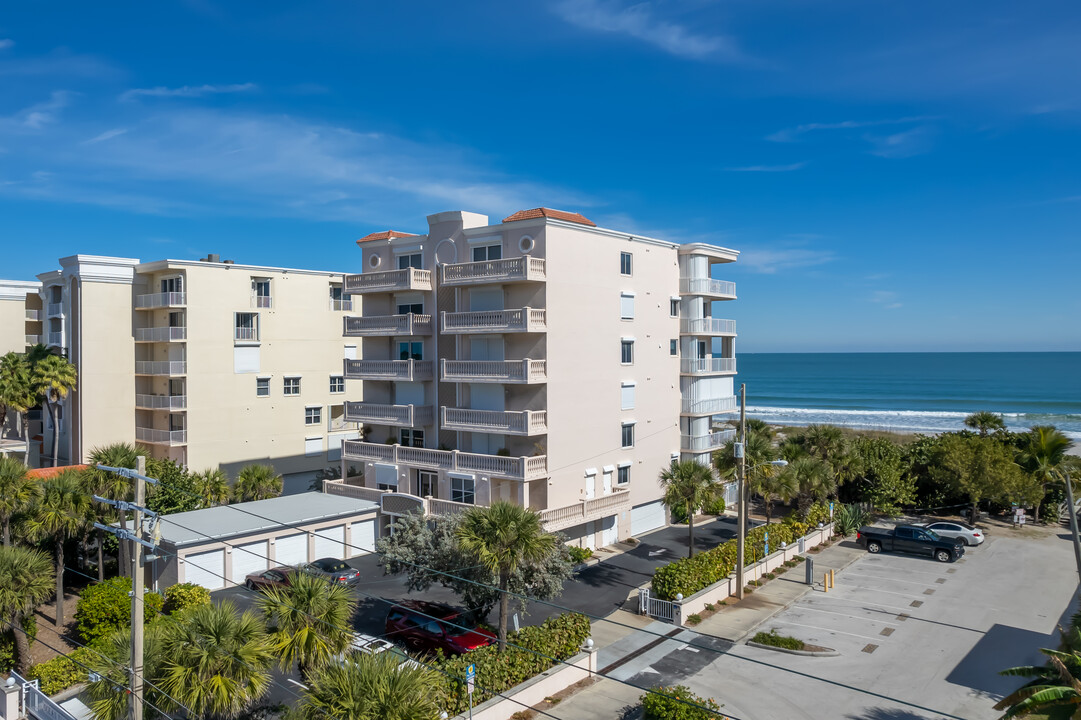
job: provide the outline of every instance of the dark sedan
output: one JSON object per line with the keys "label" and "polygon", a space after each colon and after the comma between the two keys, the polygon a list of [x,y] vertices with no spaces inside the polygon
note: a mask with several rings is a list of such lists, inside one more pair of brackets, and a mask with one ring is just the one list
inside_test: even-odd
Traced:
{"label": "dark sedan", "polygon": [[342,560],[334,558],[321,558],[304,566],[304,571],[313,575],[335,583],[354,585],[359,581],[360,575],[359,571],[351,567]]}
{"label": "dark sedan", "polygon": [[245,580],[245,586],[250,590],[263,590],[274,587],[284,587],[290,584],[289,578],[291,573],[295,572],[295,568],[283,566],[266,570],[261,572],[248,574]]}

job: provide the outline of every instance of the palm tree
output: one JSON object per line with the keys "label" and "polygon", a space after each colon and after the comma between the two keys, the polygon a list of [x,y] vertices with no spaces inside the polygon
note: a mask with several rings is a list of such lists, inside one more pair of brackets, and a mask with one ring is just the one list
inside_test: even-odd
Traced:
{"label": "palm tree", "polygon": [[227,504],[230,493],[227,476],[221,469],[208,469],[193,475],[193,479],[195,490],[203,499],[203,507],[210,507]]}
{"label": "palm tree", "polygon": [[[83,475],[88,494],[94,494],[114,500],[129,500],[132,493],[131,480],[112,472],[97,470],[96,465],[133,469],[137,466],[138,449],[128,443],[115,443],[107,446],[92,449],[90,455],[91,468]],[[127,543],[121,542],[119,546],[118,558],[118,571],[121,576],[130,575]],[[98,577],[99,581],[104,580],[104,565],[103,558],[104,532],[99,530],[97,551]],[[95,506],[99,522],[105,524],[114,514],[110,506],[99,502]],[[120,529],[127,531],[127,512],[119,512]]]}
{"label": "palm tree", "polygon": [[59,447],[59,430],[57,422],[57,406],[77,383],[77,370],[67,359],[57,355],[50,355],[34,365],[31,377],[33,386],[37,394],[45,403],[52,425],[52,465],[57,468]]}
{"label": "palm tree", "polygon": [[12,517],[30,508],[39,494],[41,483],[28,477],[28,468],[19,460],[9,457],[0,457],[0,524],[2,528],[4,546],[10,546],[10,525]]}
{"label": "palm tree", "polygon": [[[87,692],[91,700],[90,706],[95,720],[128,720],[131,696],[128,689],[130,683],[131,637],[128,628],[121,628],[106,636],[103,642],[96,643],[93,653],[88,654],[86,661],[89,671],[96,674],[99,678],[90,682]],[[152,717],[153,707],[168,713],[175,712],[178,708],[173,699],[160,690],[163,657],[161,647],[166,626],[178,620],[170,617],[157,620],[145,626],[143,664],[145,717]]]}
{"label": "palm tree", "polygon": [[[1019,454],[1018,463],[1025,470],[1046,490],[1047,486],[1064,480],[1061,471],[1068,458],[1067,453],[1073,442],[1054,426],[1033,426],[1026,444]],[[1039,522],[1040,505],[1037,504],[1034,511],[1034,521]]]}
{"label": "palm tree", "polygon": [[65,621],[63,583],[65,562],[64,557],[64,546],[66,541],[82,533],[91,516],[90,500],[83,487],[79,471],[65,470],[43,482],[41,496],[30,512],[29,527],[31,536],[40,539],[50,538],[54,544],[56,556],[56,627],[62,627]]}
{"label": "palm tree", "polygon": [[694,461],[680,461],[663,470],[660,475],[660,483],[664,491],[663,502],[671,509],[677,507],[685,510],[688,517],[689,540],[688,557],[692,557],[694,550],[694,515],[697,510],[715,499],[722,489],[720,484],[715,477],[711,467]]}
{"label": "palm tree", "polygon": [[843,452],[845,443],[844,435],[841,429],[835,426],[822,424],[810,424],[799,437],[801,443],[810,455],[828,462],[832,456],[839,455]]}
{"label": "palm tree", "polygon": [[1005,424],[1001,415],[988,411],[979,411],[968,415],[963,422],[965,426],[977,430],[981,436],[986,436],[989,431],[1005,430]]}
{"label": "palm tree", "polygon": [[25,677],[29,662],[29,642],[22,628],[22,619],[33,614],[36,607],[47,600],[53,591],[53,581],[51,563],[45,554],[37,550],[19,547],[0,546],[0,628],[4,625],[10,626],[14,636],[17,653],[16,667],[20,675]]}
{"label": "palm tree", "polygon": [[328,718],[340,718],[345,720],[436,720],[441,717],[443,698],[437,690],[442,687],[441,678],[432,669],[414,664],[403,664],[399,655],[388,652],[376,654],[356,653],[343,662],[330,665],[315,674],[310,680],[298,709],[301,720],[324,720]]}
{"label": "palm tree", "polygon": [[305,573],[294,573],[288,586],[268,589],[258,603],[266,617],[273,649],[283,670],[288,670],[295,662],[302,677],[307,678],[311,672],[325,666],[348,647],[352,638],[350,623],[356,604],[348,587]]}
{"label": "palm tree", "polygon": [[[759,432],[753,432],[749,428],[744,446],[745,462],[747,468],[752,469],[767,465],[776,457],[771,437]],[[721,449],[714,453],[713,462],[721,477],[735,477],[739,464],[739,460],[735,455],[735,440],[731,440]]]}
{"label": "palm tree", "polygon": [[[1002,675],[1032,678],[1027,684],[1004,698],[993,707],[997,710],[1006,710],[999,720],[1029,715],[1040,711],[1044,717],[1076,717],[1081,701],[1081,654],[1074,651],[1062,651],[1043,648],[1039,651],[1049,657],[1048,663],[1043,666],[1020,666],[1001,671]],[[1062,716],[1053,712],[1060,707],[1063,711]]]}
{"label": "palm tree", "polygon": [[456,533],[459,547],[467,553],[475,555],[479,563],[498,576],[500,593],[498,650],[502,653],[506,649],[509,600],[508,591],[511,577],[521,565],[540,561],[548,556],[557,541],[554,535],[545,532],[538,515],[529,509],[503,501],[495,501],[490,507],[472,507],[463,516]]}
{"label": "palm tree", "polygon": [[749,475],[748,484],[750,491],[759,495],[763,498],[765,510],[766,524],[770,524],[773,505],[775,501],[789,502],[799,494],[799,486],[795,476],[789,473],[781,472],[772,472],[773,466],[767,463],[762,472],[757,472]]}
{"label": "palm tree", "polygon": [[21,438],[26,446],[23,461],[26,465],[29,461],[29,446],[27,412],[38,403],[37,396],[32,383],[32,367],[27,357],[10,351],[0,359],[0,401],[7,409],[14,410],[18,416],[18,424]]}
{"label": "palm tree", "polygon": [[234,603],[227,601],[218,604],[199,605],[186,610],[176,621],[166,623],[161,641],[162,663],[160,681],[155,681],[163,691],[189,710],[192,717],[236,718],[265,693],[271,681],[270,667],[274,659],[271,645],[262,621],[254,611],[240,613]]}
{"label": "palm tree", "polygon": [[791,481],[798,489],[798,496],[799,510],[805,514],[815,500],[823,500],[836,490],[836,481],[828,464],[822,460],[815,457],[801,457],[791,461],[782,473],[789,475]]}
{"label": "palm tree", "polygon": [[234,495],[238,501],[247,501],[258,500],[275,497],[281,495],[283,485],[282,478],[271,465],[254,464],[244,467],[239,473],[234,490]]}

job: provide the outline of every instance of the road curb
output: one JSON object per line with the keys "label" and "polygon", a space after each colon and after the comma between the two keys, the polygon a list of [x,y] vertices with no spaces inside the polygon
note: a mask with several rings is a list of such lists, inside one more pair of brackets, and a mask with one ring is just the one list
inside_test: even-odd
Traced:
{"label": "road curb", "polygon": [[826,648],[822,651],[816,651],[798,650],[768,645],[751,641],[744,643],[748,646],[770,650],[794,655],[816,657],[833,657],[840,656],[839,652],[835,650]]}

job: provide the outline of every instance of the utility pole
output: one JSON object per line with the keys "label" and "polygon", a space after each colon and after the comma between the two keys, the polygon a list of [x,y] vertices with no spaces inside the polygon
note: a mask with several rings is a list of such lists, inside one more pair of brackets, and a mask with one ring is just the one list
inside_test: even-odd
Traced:
{"label": "utility pole", "polygon": [[1079,578],[1081,581],[1081,541],[1078,534],[1077,512],[1075,508],[1071,477],[1069,473],[1064,471],[1066,492],[1069,505],[1069,514],[1071,534]]}
{"label": "utility pole", "polygon": [[737,582],[736,597],[741,600],[744,596],[744,577],[747,500],[746,481],[745,449],[746,437],[746,385],[741,383],[740,392],[740,410],[739,441],[735,445],[738,461],[738,508],[737,531]]}
{"label": "utility pole", "polygon": [[142,566],[142,546],[143,534],[142,523],[143,517],[142,508],[145,503],[145,456],[139,455],[136,461],[136,475],[134,479],[134,531],[136,542],[132,543],[132,564],[131,568],[132,586],[131,635],[131,700],[130,711],[132,720],[143,720],[143,691],[144,619],[143,607],[145,579]]}

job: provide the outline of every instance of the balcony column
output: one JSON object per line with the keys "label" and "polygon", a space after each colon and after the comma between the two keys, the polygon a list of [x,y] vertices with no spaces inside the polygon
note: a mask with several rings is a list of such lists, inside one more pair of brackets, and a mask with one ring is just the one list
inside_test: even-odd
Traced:
{"label": "balcony column", "polygon": [[[519,505],[524,508],[528,508],[528,482],[523,481],[518,484],[517,493],[518,496],[517,500]],[[522,457],[523,468],[526,459]]]}

